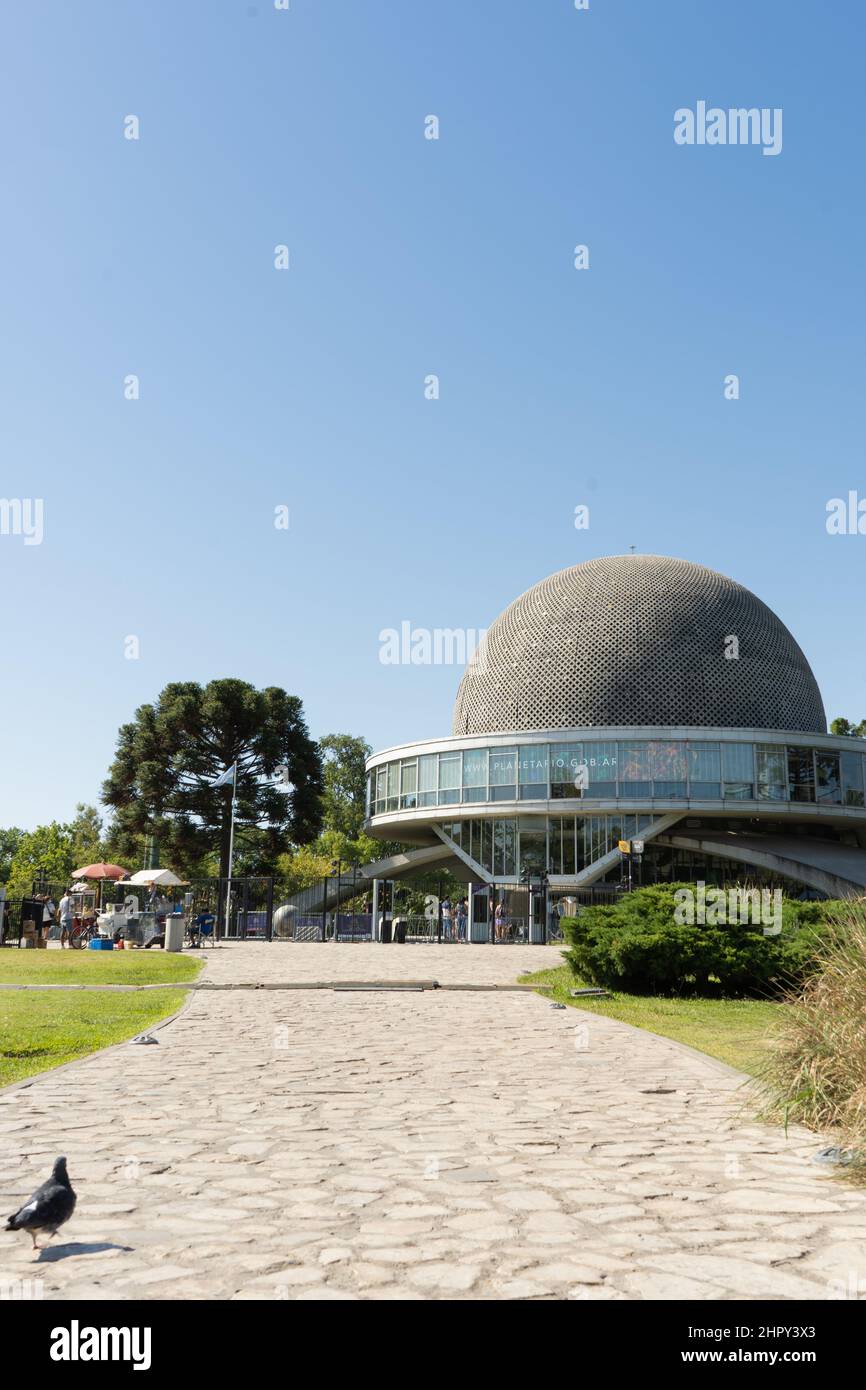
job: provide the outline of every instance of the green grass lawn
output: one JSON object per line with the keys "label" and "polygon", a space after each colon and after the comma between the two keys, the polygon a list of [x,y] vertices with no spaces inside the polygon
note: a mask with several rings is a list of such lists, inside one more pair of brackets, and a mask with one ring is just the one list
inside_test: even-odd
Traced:
{"label": "green grass lawn", "polygon": [[752,1075],[758,1074],[771,1045],[770,1032],[785,1005],[771,1001],[660,997],[615,993],[608,999],[595,998],[571,999],[569,989],[580,987],[566,964],[557,968],[522,976],[520,982],[549,986],[545,996],[571,1006],[606,1015],[652,1032],[687,1044]]}
{"label": "green grass lawn", "polygon": [[134,951],[44,950],[4,947],[0,952],[0,984],[176,984],[193,980],[201,969],[202,962],[192,957],[173,953],[167,954],[159,949]]}
{"label": "green grass lawn", "polygon": [[179,1008],[188,993],[185,989],[177,988],[115,994],[75,992],[17,992],[0,988],[0,1086],[15,1082],[133,1036]]}
{"label": "green grass lawn", "polygon": [[[167,954],[159,950],[110,952],[0,949],[0,1086],[9,1084],[131,1037],[178,1009],[188,994],[182,985],[193,980],[202,968],[202,962],[189,956]],[[11,984],[156,984],[167,988],[117,994],[77,991],[14,991],[2,987]]]}

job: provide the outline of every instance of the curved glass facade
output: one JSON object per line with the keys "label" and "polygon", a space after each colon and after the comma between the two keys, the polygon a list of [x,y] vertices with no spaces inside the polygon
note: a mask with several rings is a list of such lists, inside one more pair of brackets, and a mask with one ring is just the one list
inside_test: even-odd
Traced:
{"label": "curved glass facade", "polygon": [[559,817],[487,817],[445,822],[440,827],[462,850],[496,878],[515,878],[525,869],[536,874],[543,869],[554,875],[573,876],[617,847],[619,840],[632,838],[657,818],[649,815],[567,816]]}
{"label": "curved glass facade", "polygon": [[564,799],[697,800],[749,800],[863,807],[866,782],[866,754],[766,743],[688,740],[641,740],[615,741],[585,740],[538,744],[466,748],[397,759],[379,765],[368,773],[367,816],[432,807],[486,803]]}

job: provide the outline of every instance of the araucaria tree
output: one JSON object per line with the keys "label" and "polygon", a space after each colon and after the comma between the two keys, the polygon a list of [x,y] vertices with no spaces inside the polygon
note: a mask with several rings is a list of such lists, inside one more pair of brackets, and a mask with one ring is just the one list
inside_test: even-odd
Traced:
{"label": "araucaria tree", "polygon": [[112,840],[130,858],[144,835],[156,836],[164,863],[182,871],[192,869],[205,855],[218,855],[220,876],[228,875],[232,785],[215,788],[210,785],[225,769],[237,764],[235,823],[237,848],[242,847],[244,833],[254,839],[260,860],[272,863],[290,844],[305,844],[317,835],[321,825],[322,767],[318,746],[309,736],[300,699],[274,686],[260,691],[238,679],[221,679],[209,683],[177,682],[165,686],[155,704],[139,707],[132,722],[119,729],[116,755],[103,788],[103,801],[116,812]]}

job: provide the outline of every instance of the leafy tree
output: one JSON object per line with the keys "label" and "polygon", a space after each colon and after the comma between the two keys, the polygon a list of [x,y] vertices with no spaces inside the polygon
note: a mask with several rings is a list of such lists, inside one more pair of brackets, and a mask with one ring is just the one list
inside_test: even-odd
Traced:
{"label": "leafy tree", "polygon": [[102,838],[102,820],[95,806],[78,803],[75,816],[68,828],[71,836],[73,855],[75,861],[71,867],[75,868],[103,860],[105,853]]}
{"label": "leafy tree", "polygon": [[353,840],[360,834],[365,815],[366,783],[365,763],[373,749],[363,738],[346,734],[331,734],[322,738],[319,745],[323,755],[324,792],[323,797],[323,823],[326,829],[339,832]]}
{"label": "leafy tree", "polygon": [[72,869],[81,866],[75,857],[74,841],[70,826],[54,821],[47,825],[39,826],[22,836],[12,861],[7,888],[7,895],[10,899],[29,895],[32,889],[33,880],[43,872],[47,881],[54,884],[68,883]]}
{"label": "leafy tree", "polygon": [[[288,844],[305,844],[318,833],[321,818],[322,772],[319,750],[308,734],[301,701],[275,686],[260,690],[239,679],[221,679],[203,686],[192,681],[167,684],[155,703],[139,707],[132,722],[120,728],[115,758],[103,787],[103,801],[115,810],[112,838],[129,856],[144,834],[154,834],[160,842],[163,862],[182,872],[195,873],[209,855],[217,858],[219,875],[228,875],[232,787],[213,788],[210,784],[224,769],[237,764],[235,839],[239,857],[252,852],[259,863],[271,865]],[[287,768],[288,784],[278,770]]]}
{"label": "leafy tree", "polygon": [[4,883],[8,880],[13,859],[20,843],[26,832],[17,827],[10,827],[5,829],[0,829],[0,883]]}
{"label": "leafy tree", "polygon": [[840,717],[833,720],[830,725],[830,733],[836,736],[845,736],[861,738],[866,738],[866,719],[862,720],[858,723],[852,723],[844,718]]}
{"label": "leafy tree", "polygon": [[100,859],[104,855],[101,840],[101,820],[95,807],[79,803],[73,821],[66,823],[55,822],[37,827],[31,832],[16,831],[17,839],[8,874],[7,895],[9,899],[30,894],[35,877],[43,875],[48,883],[58,886],[69,884],[73,870]]}

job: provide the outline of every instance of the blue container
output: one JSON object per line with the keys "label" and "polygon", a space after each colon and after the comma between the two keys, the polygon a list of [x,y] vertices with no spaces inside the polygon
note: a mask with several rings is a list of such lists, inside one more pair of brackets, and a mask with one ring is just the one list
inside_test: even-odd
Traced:
{"label": "blue container", "polygon": [[114,950],[114,942],[109,939],[93,938],[88,944],[88,949],[95,950]]}

